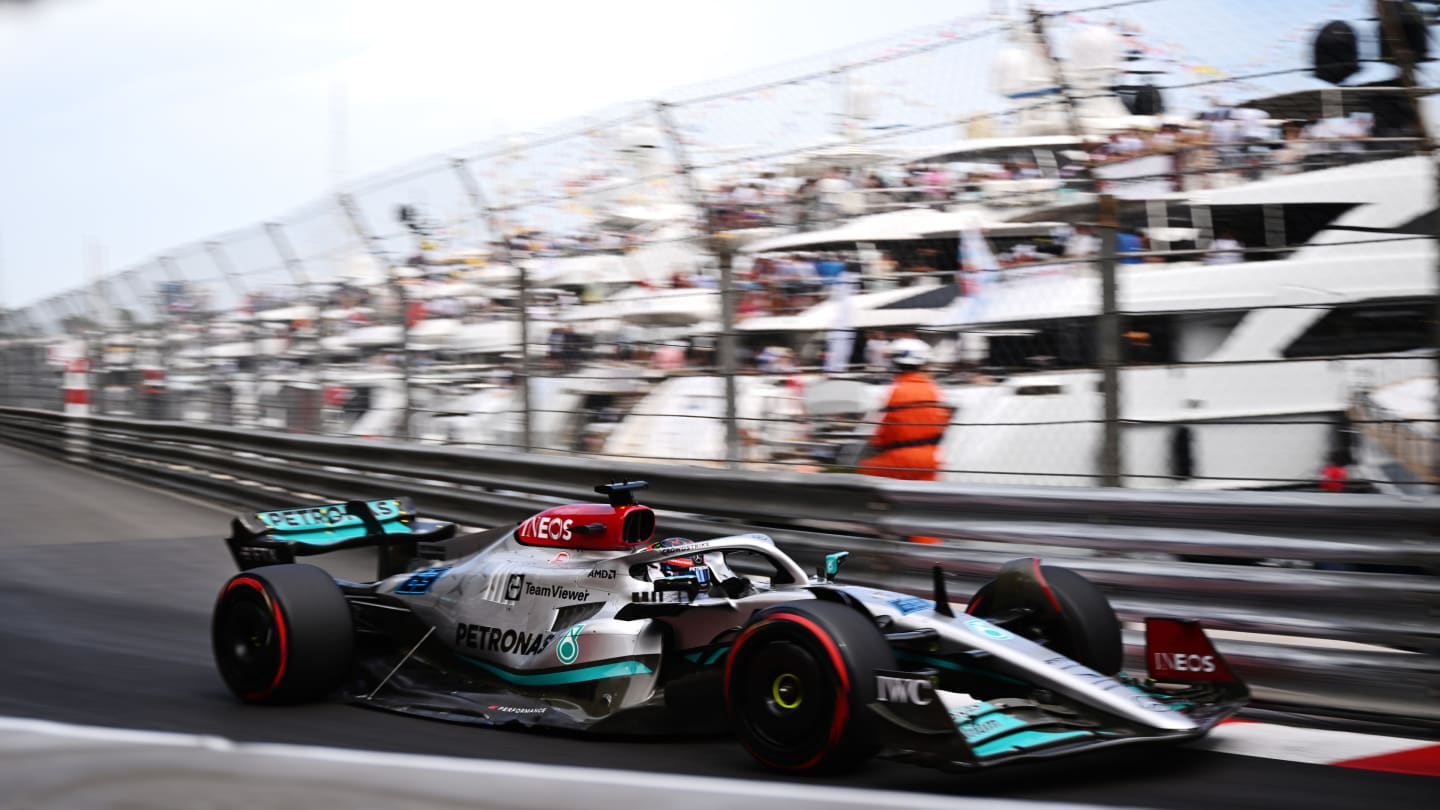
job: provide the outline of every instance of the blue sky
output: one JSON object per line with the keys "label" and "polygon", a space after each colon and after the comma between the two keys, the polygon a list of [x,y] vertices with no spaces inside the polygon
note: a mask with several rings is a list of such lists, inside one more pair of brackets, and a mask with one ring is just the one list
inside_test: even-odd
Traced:
{"label": "blue sky", "polygon": [[[665,1],[488,3],[484,2],[302,0],[46,0],[23,10],[0,2],[0,306],[15,306],[85,283],[88,263],[118,270],[180,244],[283,214],[333,190],[338,170],[351,179],[514,131],[531,130],[621,102],[657,97],[680,87],[730,77],[993,8],[990,0],[733,0],[719,5]],[[1278,0],[1193,3],[1164,0],[1130,10],[1148,38],[1183,46],[1184,59],[1240,72],[1279,62],[1294,66],[1305,49],[1303,25],[1333,17],[1351,17],[1369,4],[1355,0]],[[336,95],[344,96],[344,141],[335,138]],[[1077,8],[1099,3],[1072,0],[1043,4],[1051,8]]]}

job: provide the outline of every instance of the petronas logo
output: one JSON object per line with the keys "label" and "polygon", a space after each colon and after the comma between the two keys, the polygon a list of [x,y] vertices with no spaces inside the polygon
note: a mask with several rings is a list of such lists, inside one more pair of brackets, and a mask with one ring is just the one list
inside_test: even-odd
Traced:
{"label": "petronas logo", "polygon": [[580,650],[578,642],[578,636],[585,624],[577,624],[567,630],[556,646],[557,657],[562,664],[568,665],[574,663],[579,656]]}

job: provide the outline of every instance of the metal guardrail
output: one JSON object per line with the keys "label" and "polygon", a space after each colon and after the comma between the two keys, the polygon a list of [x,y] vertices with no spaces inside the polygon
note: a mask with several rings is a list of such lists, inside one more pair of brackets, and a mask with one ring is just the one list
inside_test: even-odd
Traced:
{"label": "metal guardrail", "polygon": [[[490,453],[380,441],[353,440],[105,417],[70,419],[49,411],[0,408],[0,439],[74,457],[97,467],[251,509],[293,503],[301,495],[335,499],[412,493],[425,513],[482,527],[517,520],[553,502],[592,499],[595,482],[643,476],[653,484],[644,500],[661,511],[662,532],[711,537],[748,529],[765,531],[807,567],[829,551],[849,550],[848,579],[914,593],[928,593],[932,565],[944,567],[956,598],[971,594],[1010,558],[1031,554],[1073,568],[1101,586],[1126,622],[1157,614],[1196,617],[1223,634],[1218,644],[1250,681],[1261,706],[1440,726],[1440,499],[1405,500],[1373,495],[1317,493],[1191,493],[958,485],[804,473],[751,474],[662,464],[638,465],[556,455]],[[1139,663],[1139,635],[1127,634],[1131,662]],[[918,535],[944,538],[943,544],[920,545],[903,540]],[[76,441],[78,427],[88,438],[88,453]]]}

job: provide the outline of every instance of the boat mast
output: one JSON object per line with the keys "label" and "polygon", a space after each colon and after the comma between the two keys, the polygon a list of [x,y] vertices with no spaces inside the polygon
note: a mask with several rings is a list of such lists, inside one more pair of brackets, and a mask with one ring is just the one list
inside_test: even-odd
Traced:
{"label": "boat mast", "polygon": [[1059,62],[1048,40],[1045,28],[1045,18],[1049,15],[1032,6],[1030,12],[1032,31],[1042,50],[1044,56],[1051,69],[1055,86],[1064,100],[1066,115],[1069,125],[1070,135],[1077,136],[1082,135],[1075,99]]}

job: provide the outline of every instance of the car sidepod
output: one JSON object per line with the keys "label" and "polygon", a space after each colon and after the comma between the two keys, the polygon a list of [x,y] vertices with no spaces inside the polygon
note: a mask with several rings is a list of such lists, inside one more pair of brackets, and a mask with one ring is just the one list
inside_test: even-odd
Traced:
{"label": "car sidepod", "polygon": [[620,717],[629,711],[662,704],[659,688],[666,633],[656,622],[617,620],[616,613],[631,602],[627,584],[606,566],[615,556],[601,553],[541,554],[504,544],[486,553],[384,580],[369,595],[352,599],[356,611],[377,623],[373,646],[351,696],[358,702],[390,710],[469,723],[605,730],[624,724],[624,733],[666,733]]}

